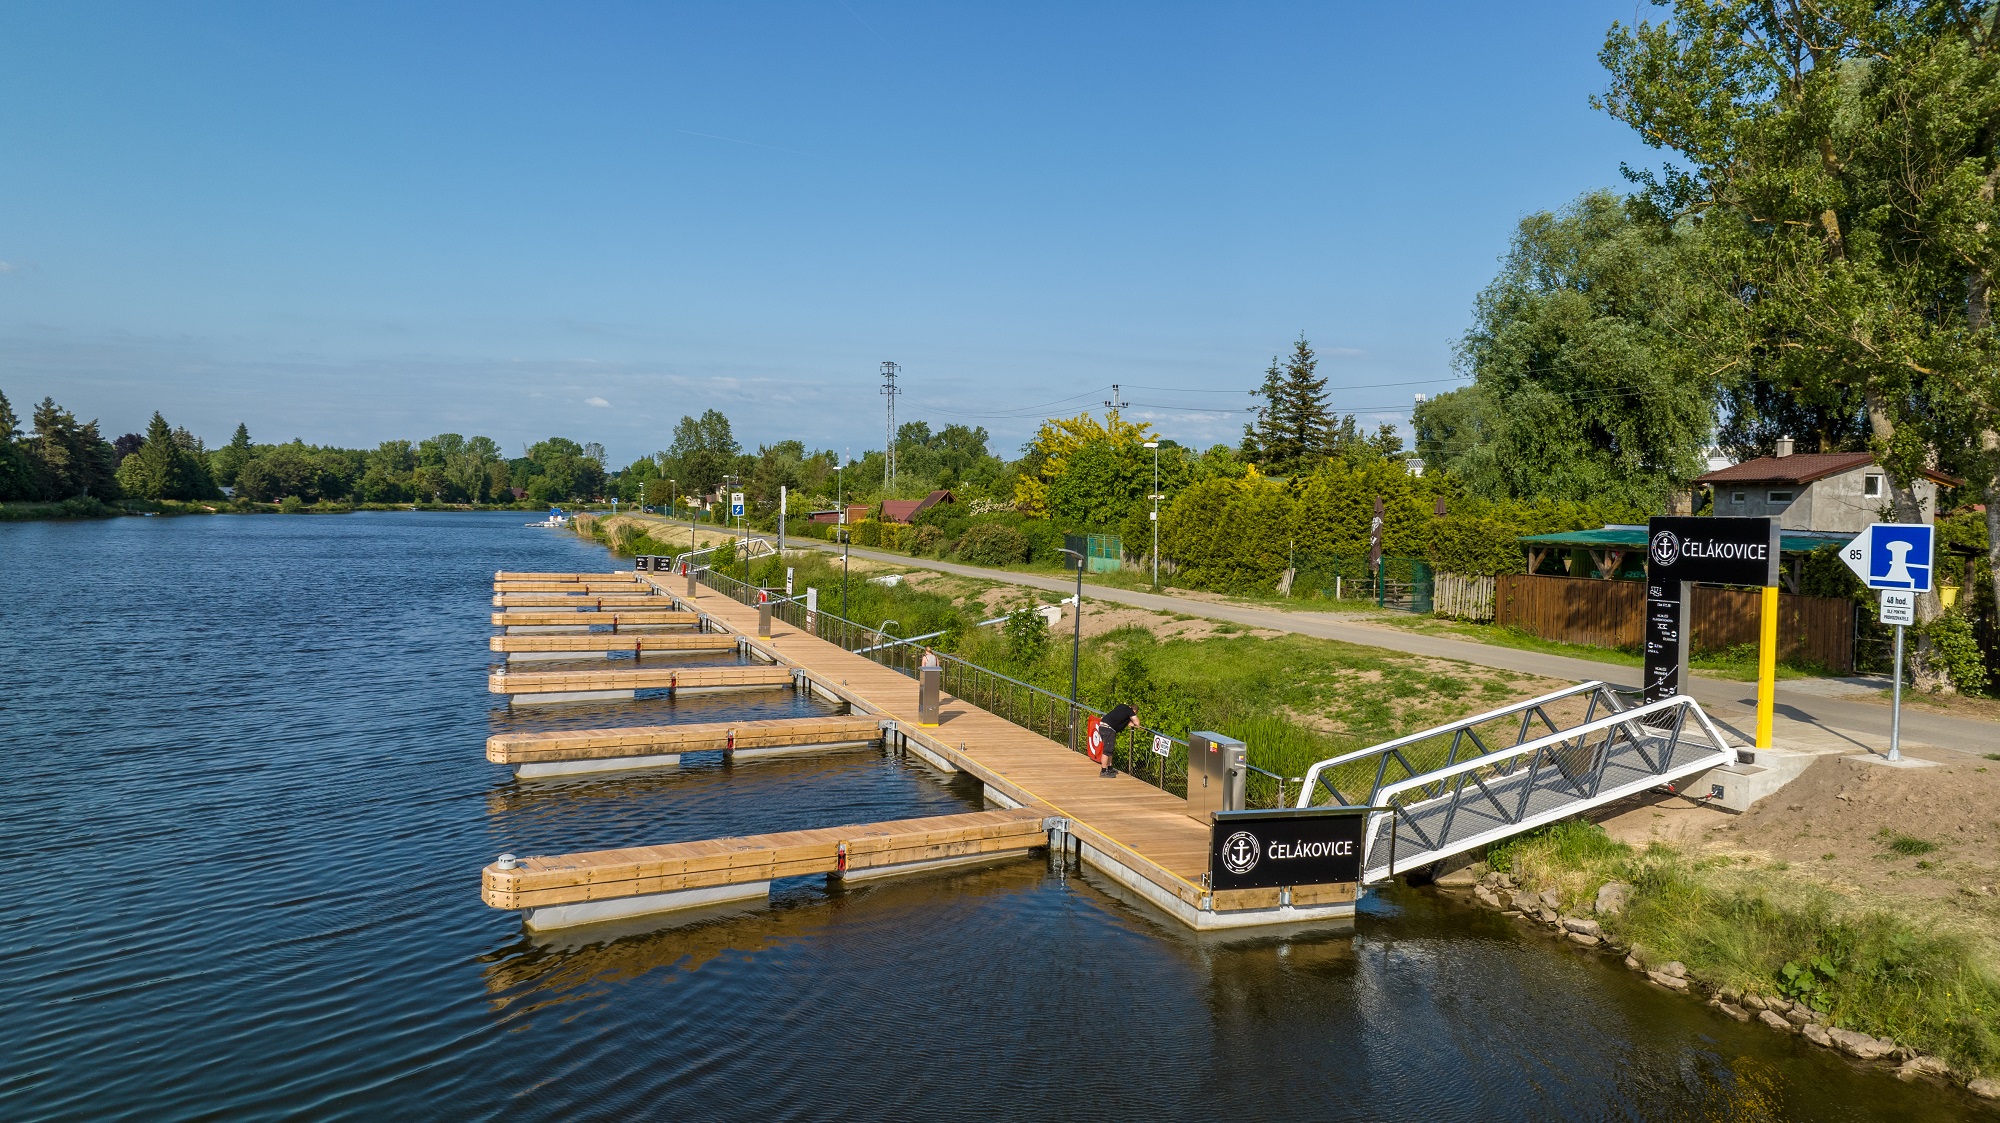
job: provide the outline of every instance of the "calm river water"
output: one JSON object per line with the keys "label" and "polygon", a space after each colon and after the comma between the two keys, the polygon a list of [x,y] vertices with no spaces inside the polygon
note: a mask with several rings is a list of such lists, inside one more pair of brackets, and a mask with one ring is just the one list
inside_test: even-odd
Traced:
{"label": "calm river water", "polygon": [[1116,896],[1098,879],[1033,861],[834,894],[812,882],[782,883],[771,907],[674,929],[597,931],[540,941],[479,900],[479,868],[499,852],[545,853],[971,810],[977,790],[877,752],[525,785],[483,759],[483,740],[498,728],[811,712],[817,704],[781,697],[569,707],[511,720],[484,690],[492,572],[610,568],[604,552],[562,533],[522,528],[523,516],[394,513],[0,524],[0,854],[15,874],[0,904],[0,1113],[13,1120],[230,1118],[1091,1119],[1645,1119],[1816,1120],[1987,1118],[1957,1091],[1910,1086],[1643,986],[1625,971],[1414,891],[1373,898],[1350,932],[1201,940]]}

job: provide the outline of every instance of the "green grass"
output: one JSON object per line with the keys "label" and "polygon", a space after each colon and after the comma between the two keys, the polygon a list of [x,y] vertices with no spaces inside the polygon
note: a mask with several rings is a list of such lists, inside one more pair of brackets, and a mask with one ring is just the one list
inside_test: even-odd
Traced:
{"label": "green grass", "polygon": [[1921,838],[1905,834],[1891,832],[1886,829],[1879,834],[1884,846],[1895,853],[1903,856],[1914,857],[1931,853],[1939,849],[1938,844]]}
{"label": "green grass", "polygon": [[1642,850],[1611,840],[1595,825],[1571,820],[1518,838],[1490,851],[1489,862],[1511,871],[1530,889],[1558,888],[1567,912],[1586,913],[1599,885],[1617,879],[1633,886],[1630,903],[1621,916],[1599,918],[1616,940],[1643,947],[1645,962],[1680,960],[1706,985],[1788,995],[1828,1014],[1837,1025],[1879,1035],[1945,1059],[1964,1072],[2000,1070],[2000,983],[1996,983],[1989,945],[1910,911],[1874,908],[1772,866],[1755,869],[1723,858],[1698,856],[1658,842]]}

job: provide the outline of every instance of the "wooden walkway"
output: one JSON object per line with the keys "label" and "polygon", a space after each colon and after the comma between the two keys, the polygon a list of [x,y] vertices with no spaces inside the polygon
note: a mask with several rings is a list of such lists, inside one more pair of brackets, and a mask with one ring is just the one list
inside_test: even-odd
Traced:
{"label": "wooden walkway", "polygon": [[647,653],[731,651],[739,645],[737,637],[724,634],[653,634],[628,632],[623,634],[608,633],[503,635],[490,637],[490,651],[505,653],[550,653],[573,652],[584,654],[629,651],[641,656]]}
{"label": "wooden walkway", "polygon": [[828,716],[817,717],[749,720],[727,723],[645,726],[496,735],[487,741],[486,759],[503,765],[591,760],[698,751],[769,748],[871,742],[881,738],[879,719],[863,716]]}
{"label": "wooden walkway", "polygon": [[[1253,909],[1276,909],[1281,899],[1279,889],[1211,892],[1201,884],[1208,870],[1211,826],[1190,816],[1185,800],[1126,774],[1106,779],[1087,757],[962,700],[946,696],[936,729],[918,726],[918,686],[915,679],[774,619],[770,639],[755,638],[759,611],[705,587],[693,603],[672,592],[665,579],[640,574],[664,592],[746,638],[751,645],[782,664],[802,668],[817,686],[843,697],[857,711],[897,720],[899,734],[982,781],[1001,800],[1070,820],[1072,834],[1144,883],[1127,885],[1188,920],[1184,910],[1215,913]],[[1354,900],[1354,886],[1297,887],[1291,896],[1294,907],[1336,905]],[[1099,864],[1116,877],[1120,870]]]}
{"label": "wooden walkway", "polygon": [[615,632],[621,627],[696,627],[699,621],[696,615],[663,605],[659,608],[612,611],[516,611],[496,612],[491,615],[491,625],[497,627],[573,626],[577,627],[608,626]]}
{"label": "wooden walkway", "polygon": [[533,672],[496,671],[489,673],[489,693],[505,695],[527,695],[584,692],[609,692],[654,689],[678,690],[735,687],[773,687],[793,685],[791,669],[778,666],[724,666],[720,667],[645,667]]}
{"label": "wooden walkway", "polygon": [[495,608],[587,609],[600,610],[606,608],[625,609],[661,607],[661,597],[632,592],[588,594],[546,593],[501,593],[493,595],[492,603]]}
{"label": "wooden walkway", "polygon": [[[593,921],[638,910],[657,911],[676,902],[702,903],[764,894],[773,879],[818,874],[853,876],[905,867],[960,863],[1047,846],[1042,813],[1030,810],[1001,810],[545,857],[488,865],[482,872],[482,899],[493,908],[527,910],[529,927],[549,927]],[[750,892],[714,894],[732,887],[752,887]],[[602,912],[576,908],[593,904],[608,906]]]}

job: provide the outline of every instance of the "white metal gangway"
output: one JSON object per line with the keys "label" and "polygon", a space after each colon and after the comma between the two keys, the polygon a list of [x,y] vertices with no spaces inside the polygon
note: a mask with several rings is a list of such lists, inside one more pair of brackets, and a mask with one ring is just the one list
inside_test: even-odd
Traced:
{"label": "white metal gangway", "polygon": [[[1593,681],[1318,762],[1308,771],[1296,806],[1333,805],[1372,807],[1366,828],[1361,880],[1374,883],[1569,816],[1736,761],[1736,750],[1691,697],[1680,696],[1642,705],[1630,704],[1636,695]],[[1556,716],[1555,710],[1574,711],[1581,705],[1581,719]]]}
{"label": "white metal gangway", "polygon": [[739,560],[754,560],[775,555],[778,551],[772,541],[762,537],[749,536],[733,539],[729,542],[686,552],[674,557],[673,572],[680,572],[684,564],[694,564],[697,568],[706,567],[708,557],[728,544],[737,548]]}

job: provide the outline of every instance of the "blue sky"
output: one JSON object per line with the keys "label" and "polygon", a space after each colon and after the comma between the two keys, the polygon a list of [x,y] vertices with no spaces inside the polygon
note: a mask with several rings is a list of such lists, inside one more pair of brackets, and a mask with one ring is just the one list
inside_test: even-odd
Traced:
{"label": "blue sky", "polygon": [[1610,23],[1634,18],[1632,5],[953,5],[834,0],[792,4],[12,4],[0,13],[0,386],[20,410],[47,394],[114,433],[141,429],[153,408],[215,442],[244,420],[256,438],[361,445],[446,431],[491,434],[510,450],[554,433],[604,443],[618,464],[662,446],[680,414],[724,409],[747,445],[795,436],[816,447],[881,447],[880,361],[902,365],[900,419],[984,424],[1010,456],[1044,415],[1097,407],[1115,381],[1140,415],[1187,444],[1234,441],[1263,366],[1302,331],[1321,349],[1339,409],[1404,422],[1413,394],[1453,386],[1453,345],[1520,216],[1619,182],[1618,163],[1652,158],[1627,129],[1586,105],[1605,80],[1594,58]]}

